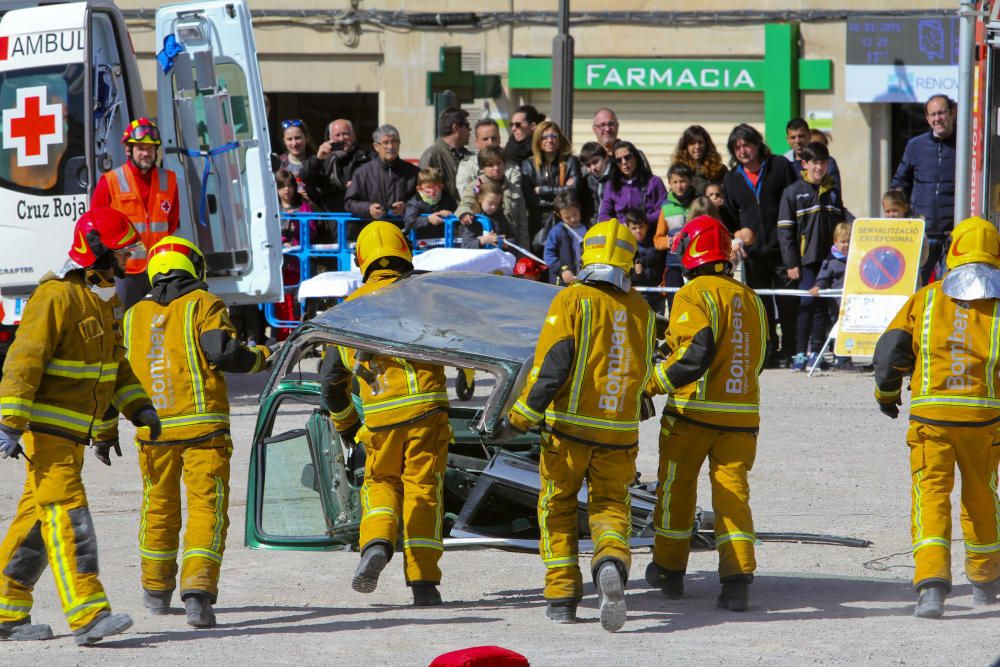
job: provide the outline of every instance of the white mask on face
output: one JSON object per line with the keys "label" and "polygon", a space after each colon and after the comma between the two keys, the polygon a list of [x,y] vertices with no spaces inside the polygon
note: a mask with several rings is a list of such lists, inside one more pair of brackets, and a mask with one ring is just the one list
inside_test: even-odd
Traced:
{"label": "white mask on face", "polygon": [[91,284],[89,286],[90,290],[100,298],[104,302],[109,302],[116,293],[116,289],[114,285],[108,286],[100,286]]}

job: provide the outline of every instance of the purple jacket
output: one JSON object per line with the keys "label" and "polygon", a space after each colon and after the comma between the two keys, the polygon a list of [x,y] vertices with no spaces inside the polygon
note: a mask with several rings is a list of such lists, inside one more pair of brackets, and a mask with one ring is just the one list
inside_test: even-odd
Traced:
{"label": "purple jacket", "polygon": [[654,175],[650,178],[645,188],[641,189],[631,181],[625,182],[619,190],[614,190],[610,180],[605,187],[597,220],[602,221],[615,218],[623,222],[624,213],[628,209],[633,208],[644,210],[649,224],[655,228],[659,218],[661,206],[667,197],[667,192],[663,182],[660,178]]}

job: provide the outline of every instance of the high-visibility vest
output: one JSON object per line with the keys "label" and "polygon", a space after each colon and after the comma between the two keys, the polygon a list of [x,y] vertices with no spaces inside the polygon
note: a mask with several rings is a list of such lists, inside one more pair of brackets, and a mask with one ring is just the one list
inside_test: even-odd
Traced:
{"label": "high-visibility vest", "polygon": [[150,185],[148,201],[142,201],[138,184],[131,169],[124,165],[105,174],[111,195],[111,207],[126,215],[135,227],[143,242],[144,250],[134,253],[126,265],[126,272],[130,274],[143,273],[147,268],[146,252],[157,242],[174,231],[168,228],[171,210],[178,203],[178,194],[175,173],[169,170],[154,167]]}

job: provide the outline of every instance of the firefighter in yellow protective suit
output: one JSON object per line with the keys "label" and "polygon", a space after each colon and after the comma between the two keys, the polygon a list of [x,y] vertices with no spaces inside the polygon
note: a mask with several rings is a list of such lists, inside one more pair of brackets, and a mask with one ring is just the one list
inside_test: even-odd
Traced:
{"label": "firefighter in yellow protective suit", "polygon": [[632,288],[628,277],[636,252],[636,242],[625,226],[611,219],[593,226],[583,238],[582,267],[575,282],[554,297],[540,334],[527,384],[508,415],[508,425],[519,432],[542,426],[541,481],[538,509],[541,557],[546,567],[544,596],[548,603],[546,617],[561,623],[574,623],[583,585],[578,560],[577,495],[585,479],[589,485],[588,512],[594,551],[591,569],[598,590],[601,624],[609,632],[621,628],[626,619],[624,589],[631,563],[629,540],[632,532],[629,485],[634,482],[643,389],[650,376],[655,338],[655,317],[644,298]]}
{"label": "firefighter in yellow protective suit", "polygon": [[[363,513],[360,529],[361,560],[351,583],[355,592],[373,593],[380,574],[392,556],[397,542],[398,526],[402,521],[405,576],[416,606],[440,605],[442,601],[438,588],[442,574],[438,565],[442,552],[443,485],[448,445],[452,438],[444,371],[441,366],[332,346],[326,352],[319,371],[325,400],[337,431],[345,442],[363,442],[366,451],[365,476],[361,493]],[[374,221],[365,226],[357,238],[355,258],[365,283],[348,297],[349,301],[388,287],[412,269],[412,255],[400,230],[390,222]],[[364,422],[363,427],[350,395],[353,378],[358,377]]]}
{"label": "firefighter in yellow protective suit", "polygon": [[1000,379],[997,374],[1000,357],[1000,236],[992,224],[980,218],[969,218],[954,228],[946,258],[947,274],[942,282],[933,283],[917,291],[898,312],[875,346],[874,360],[877,402],[884,413],[895,419],[899,413],[903,376],[911,375],[910,425],[907,435],[912,481],[912,548],[916,567],[913,582],[918,594],[915,616],[935,619],[943,615],[944,599],[951,589],[951,494],[957,465],[961,475],[961,517],[966,555],[965,568],[977,603],[992,604],[1000,588],[1000,506],[997,499],[997,471],[1000,458]]}
{"label": "firefighter in yellow protective suit", "polygon": [[646,571],[646,580],[669,597],[681,597],[695,520],[697,484],[702,464],[708,459],[722,590],[717,602],[720,608],[744,612],[749,604],[749,587],[755,570],[754,535],[747,476],[755,458],[759,418],[759,378],[767,348],[767,324],[763,305],[753,290],[731,278],[731,236],[719,220],[703,215],[684,225],[675,246],[688,282],[677,292],[670,315],[666,345],[670,356],[657,365],[647,389],[649,395],[668,394],[661,420],[657,498],[654,521],[655,534],[653,559]]}
{"label": "firefighter in yellow protective suit", "polygon": [[[153,443],[146,429],[139,429],[136,435],[143,483],[139,538],[144,605],[154,614],[167,614],[177,581],[177,557],[181,557],[180,592],[189,625],[201,628],[214,626],[219,574],[227,537],[231,446],[228,394],[224,372],[251,373],[262,370],[271,352],[263,346],[247,347],[239,342],[223,301],[206,290],[204,256],[194,244],[180,237],[168,236],[157,242],[148,252],[147,272],[152,288],[149,294],[129,310],[125,319],[125,336],[128,360],[162,418],[163,436]],[[187,492],[187,518],[183,551],[179,552],[181,520],[180,484],[182,475]]]}
{"label": "firefighter in yellow protective suit", "polygon": [[62,607],[77,644],[90,644],[129,628],[133,622],[126,614],[113,614],[98,575],[96,536],[81,476],[84,446],[93,443],[104,449],[117,441],[118,410],[135,423],[149,427],[156,438],[160,428],[157,414],[124,357],[122,342],[122,307],[115,293],[113,276],[124,275],[125,262],[140,238],[126,217],[114,210],[97,208],[84,213],[76,224],[68,263],[56,274],[46,274],[26,306],[16,340],[8,352],[0,385],[0,457],[18,456],[22,442],[28,470],[23,493],[0,549],[0,639],[45,639],[53,636],[48,625],[31,624],[32,592],[47,563],[51,565]]}

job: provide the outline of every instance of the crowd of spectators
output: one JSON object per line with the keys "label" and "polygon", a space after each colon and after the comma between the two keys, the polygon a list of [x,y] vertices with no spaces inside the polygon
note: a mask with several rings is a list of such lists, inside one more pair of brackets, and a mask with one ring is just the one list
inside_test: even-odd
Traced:
{"label": "crowd of spectators", "polygon": [[[688,220],[702,214],[720,218],[734,235],[734,260],[741,263],[743,279],[753,288],[795,288],[813,291],[831,284],[830,266],[842,266],[853,216],[843,203],[839,166],[828,149],[829,137],[796,117],[786,124],[787,153],[777,156],[754,126],[739,123],[724,139],[725,157],[705,127],[693,124],[682,132],[666,169],[658,175],[640,147],[621,137],[621,123],[612,108],[600,108],[592,118],[594,140],[583,143],[578,154],[558,124],[526,104],[511,113],[508,140],[502,145],[501,125],[487,117],[471,125],[466,110],[446,108],[437,119],[438,139],[421,153],[419,167],[400,158],[400,135],[393,125],[380,125],[372,136],[372,152],[359,145],[350,120],[336,119],[327,126],[324,141],[315,149],[308,129],[300,119],[281,122],[285,151],[280,157],[279,187],[284,210],[346,212],[364,221],[390,219],[418,238],[443,237],[446,218],[457,216],[456,240],[465,248],[503,247],[506,240],[545,259],[549,281],[562,285],[571,284],[579,268],[581,239],[594,223],[613,218],[628,226],[640,246],[632,277],[635,285],[677,287],[683,282],[679,256],[673,252],[673,239]],[[883,201],[886,217],[919,216],[926,218],[930,246],[923,279],[930,280],[947,244],[952,215],[955,103],[945,96],[933,96],[925,106],[930,131],[911,140]],[[801,369],[819,349],[832,322],[827,304],[812,296],[781,296],[764,298],[771,332],[768,365]],[[336,230],[313,224],[309,229],[321,241],[336,241]],[[661,312],[670,301],[669,294],[646,292],[650,304]]]}

